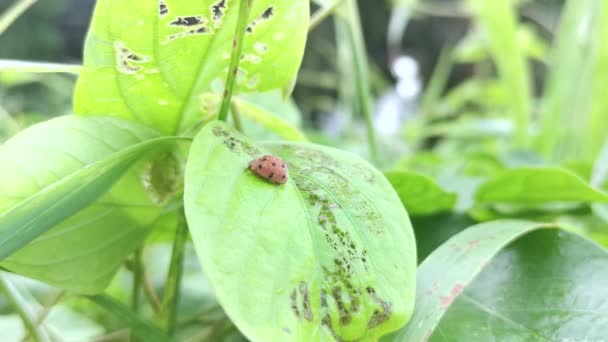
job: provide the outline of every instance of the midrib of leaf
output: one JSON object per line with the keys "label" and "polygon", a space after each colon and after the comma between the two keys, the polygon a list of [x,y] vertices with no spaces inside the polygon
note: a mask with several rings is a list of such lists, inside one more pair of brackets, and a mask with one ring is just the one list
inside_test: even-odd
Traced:
{"label": "midrib of leaf", "polygon": [[[317,185],[321,189],[337,203],[339,204],[342,210],[349,221],[353,230],[367,251],[368,250],[372,251],[374,249],[370,249],[367,242],[361,234],[361,228],[357,221],[352,218],[352,215],[345,205],[324,185],[320,182],[310,177],[292,172],[291,173],[292,176],[300,177],[304,178]],[[378,269],[375,264],[374,258],[369,258],[371,265],[374,270]],[[374,210],[378,211],[377,210],[374,205],[373,202],[370,202],[372,206],[374,206]],[[341,175],[339,176],[348,181],[348,180]],[[308,205],[304,209],[308,211]],[[296,187],[299,194],[300,189]],[[310,234],[314,234],[312,230]],[[378,271],[373,273],[378,274]],[[360,281],[361,285],[364,283]],[[357,189],[357,191],[362,192]]]}
{"label": "midrib of leaf", "polygon": [[[125,203],[118,201],[97,201],[92,206],[108,207],[127,208],[152,208],[156,207],[152,204],[138,203]],[[29,196],[24,195],[22,196],[8,195],[4,195],[0,194],[0,198],[4,198],[19,201],[26,200]],[[37,190],[43,189],[45,187],[41,187]],[[61,180],[62,178],[57,179]]]}

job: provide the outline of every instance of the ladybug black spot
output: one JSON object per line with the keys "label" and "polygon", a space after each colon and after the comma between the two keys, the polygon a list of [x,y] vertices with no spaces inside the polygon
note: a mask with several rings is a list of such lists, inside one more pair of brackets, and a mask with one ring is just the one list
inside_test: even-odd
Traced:
{"label": "ladybug black spot", "polygon": [[285,168],[287,166],[284,164],[282,164],[282,168]]}
{"label": "ladybug black spot", "polygon": [[269,174],[268,179],[272,179],[274,175],[274,173],[270,173],[270,176]]}
{"label": "ladybug black spot", "polygon": [[258,165],[258,169],[262,169],[262,165]]}
{"label": "ladybug black spot", "polygon": [[276,165],[276,163],[273,162],[272,165],[274,168]]}

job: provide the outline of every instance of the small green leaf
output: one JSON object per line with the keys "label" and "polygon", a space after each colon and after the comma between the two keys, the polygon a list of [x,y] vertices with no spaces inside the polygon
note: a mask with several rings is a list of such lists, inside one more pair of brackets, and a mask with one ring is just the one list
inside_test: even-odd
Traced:
{"label": "small green leaf", "polygon": [[605,299],[608,295],[608,290],[604,285],[608,279],[608,252],[597,245],[577,235],[532,222],[518,221],[498,221],[473,227],[453,238],[428,257],[418,270],[416,313],[408,325],[395,336],[394,341],[444,341],[448,338],[455,341],[503,341],[515,339],[519,341],[553,341],[602,340],[607,327],[608,305]]}
{"label": "small green leaf", "polygon": [[456,203],[457,198],[455,194],[444,191],[433,179],[422,174],[411,172],[397,171],[385,172],[385,175],[397,192],[408,213],[413,216],[418,215],[429,215],[444,211],[448,211],[452,209]]}
{"label": "small green leaf", "polygon": [[[238,1],[214,0],[189,1],[183,0],[169,0],[137,2],[117,0],[99,0],[97,4],[85,47],[84,69],[78,82],[75,97],[75,112],[79,114],[108,114],[142,122],[166,133],[184,132],[200,120],[201,95],[210,91],[223,94],[239,7]],[[308,28],[309,0],[256,0],[253,4],[243,44],[243,50],[237,77],[237,86],[239,91],[262,91],[282,88],[295,77],[301,61]]]}
{"label": "small green leaf", "polygon": [[175,340],[168,336],[151,323],[139,317],[127,306],[106,295],[96,295],[94,296],[87,296],[86,298],[103,308],[123,323],[138,337],[147,342],[170,342]]}
{"label": "small green leaf", "polygon": [[307,138],[302,132],[280,116],[280,113],[275,114],[268,111],[253,103],[243,100],[235,98],[233,102],[239,113],[250,120],[264,127],[279,136],[287,140],[293,141],[306,142]]}
{"label": "small green leaf", "polygon": [[546,167],[523,167],[502,172],[482,185],[476,193],[476,201],[485,203],[538,204],[556,202],[608,202],[608,195],[591,187],[582,179],[575,174],[565,169]]}
{"label": "small green leaf", "polygon": [[154,131],[126,121],[109,118],[82,118],[66,116],[35,125],[17,135],[0,147],[0,178],[3,184],[0,194],[0,254],[3,259],[0,265],[11,271],[77,292],[93,293],[103,290],[127,255],[145,238],[149,228],[161,213],[161,208],[155,200],[151,187],[144,184],[149,177],[147,166],[130,167],[150,153],[175,143],[175,138],[169,137],[162,138]]}
{"label": "small green leaf", "polygon": [[[383,175],[359,158],[340,151],[309,144],[272,144],[257,146],[221,122],[212,122],[204,128],[193,143],[186,169],[185,198],[186,215],[196,251],[219,301],[229,316],[246,336],[253,341],[274,341],[360,340],[372,340],[405,324],[412,312],[415,260],[415,245],[410,222],[397,195]],[[283,159],[287,165],[290,177],[285,185],[279,186],[270,183],[247,170],[249,161],[266,154],[273,154]]]}

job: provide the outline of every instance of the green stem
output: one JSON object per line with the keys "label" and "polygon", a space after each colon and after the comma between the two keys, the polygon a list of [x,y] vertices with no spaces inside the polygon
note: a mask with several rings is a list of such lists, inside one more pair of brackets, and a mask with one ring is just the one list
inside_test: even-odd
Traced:
{"label": "green stem", "polygon": [[14,3],[0,18],[0,35],[17,19],[30,7],[38,0],[21,0]]}
{"label": "green stem", "polygon": [[323,7],[316,11],[311,18],[308,28],[309,32],[313,30],[322,22],[328,17],[333,14],[333,13],[338,6],[343,0],[336,0],[331,4]]}
{"label": "green stem", "polygon": [[228,114],[230,107],[231,101],[238,72],[244,37],[250,12],[252,7],[253,0],[240,0],[239,10],[235,34],[233,38],[233,46],[224,93],[218,119],[221,121],[227,121]]}
{"label": "green stem", "polygon": [[[43,308],[38,314],[34,323],[37,329],[44,321],[50,312],[53,307],[66,295],[66,291],[62,290],[55,294],[46,304]],[[28,330],[21,342],[29,341],[30,334]]]}
{"label": "green stem", "polygon": [[172,254],[161,306],[160,317],[160,322],[163,329],[170,335],[174,334],[177,320],[177,310],[179,302],[181,281],[182,277],[185,246],[188,235],[188,230],[185,218],[182,211],[182,217],[177,229],[174,241]]}
{"label": "green stem", "polygon": [[[132,289],[131,306],[133,312],[137,314],[139,308],[142,285],[143,272],[142,265],[142,261],[143,247],[141,246],[136,249],[133,257],[134,261],[132,273],[133,273],[133,280]],[[132,331],[130,335],[130,341],[138,341],[136,334]]]}
{"label": "green stem", "polygon": [[148,272],[145,265],[146,264],[142,264],[143,270],[144,292],[144,294],[147,300],[154,312],[154,313],[158,315],[160,313],[161,305],[151,280]]}
{"label": "green stem", "polygon": [[50,339],[42,330],[38,328],[35,322],[35,315],[32,311],[27,302],[11,282],[4,275],[0,274],[0,292],[4,294],[6,300],[20,317],[22,321],[27,334],[36,342],[45,341],[50,341]]}
{"label": "green stem", "polygon": [[134,255],[133,280],[132,289],[131,306],[134,312],[137,312],[139,308],[139,302],[142,286],[143,271],[142,264],[143,247],[140,246],[135,252]]}
{"label": "green stem", "polygon": [[358,6],[356,0],[349,0],[344,3],[348,10],[349,26],[349,34],[351,39],[352,49],[355,66],[356,92],[359,104],[359,108],[364,117],[367,128],[368,142],[371,160],[378,162],[378,149],[371,105],[369,84],[368,65],[367,55]]}

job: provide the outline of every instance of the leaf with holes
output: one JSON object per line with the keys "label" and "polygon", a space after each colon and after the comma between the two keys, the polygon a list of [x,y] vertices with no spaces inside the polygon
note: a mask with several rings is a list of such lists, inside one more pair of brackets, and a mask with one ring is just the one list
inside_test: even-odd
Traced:
{"label": "leaf with holes", "polygon": [[[341,151],[309,144],[271,144],[257,146],[222,123],[212,122],[202,130],[193,143],[186,169],[185,192],[185,210],[196,251],[220,302],[230,317],[244,334],[253,341],[267,341],[372,340],[405,324],[412,312],[416,258],[414,238],[408,217],[397,195],[383,175],[361,159]],[[248,162],[266,154],[276,155],[285,162],[290,177],[285,185],[274,185],[248,170]]]}
{"label": "leaf with holes", "polygon": [[[240,2],[236,0],[204,0],[198,1],[174,0],[141,1],[99,0],[85,45],[84,69],[78,82],[75,97],[75,112],[81,114],[110,114],[142,122],[165,133],[182,132],[200,120],[201,94],[211,91],[221,94],[227,73]],[[261,91],[282,88],[291,82],[296,75],[302,58],[308,25],[309,2],[305,0],[256,0],[253,5],[243,44],[243,50],[237,77],[237,88],[242,91]]]}
{"label": "leaf with holes", "polygon": [[386,341],[465,341],[601,341],[608,327],[608,289],[605,285],[608,280],[608,252],[599,246],[577,235],[560,230],[553,226],[523,221],[495,221],[470,228],[452,238],[429,256],[419,267],[417,278],[416,312],[406,327]]}
{"label": "leaf with holes", "polygon": [[152,171],[158,168],[155,162],[146,162],[130,168],[151,152],[175,143],[175,138],[161,137],[155,131],[127,121],[109,118],[82,118],[66,116],[33,126],[17,135],[0,147],[0,178],[3,184],[0,193],[0,244],[1,266],[13,272],[44,281],[52,285],[79,292],[92,293],[103,290],[127,255],[133,251],[146,236],[149,228],[161,213],[160,203],[165,195],[157,191],[157,182]]}

